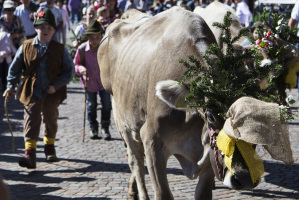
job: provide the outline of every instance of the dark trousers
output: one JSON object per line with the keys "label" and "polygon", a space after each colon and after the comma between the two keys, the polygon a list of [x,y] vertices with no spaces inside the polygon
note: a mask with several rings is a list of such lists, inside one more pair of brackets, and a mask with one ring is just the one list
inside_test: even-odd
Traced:
{"label": "dark trousers", "polygon": [[[99,124],[97,120],[97,96],[98,92],[91,92],[87,92],[87,114],[89,125],[92,129],[98,130],[98,124]],[[111,111],[112,109],[111,102],[111,98],[109,93],[105,90],[101,90],[100,92],[99,90],[99,94],[101,101],[102,106],[101,115],[101,124],[110,124]]]}
{"label": "dark trousers", "polygon": [[80,17],[79,9],[73,9],[72,7],[71,14],[71,21],[74,25],[75,22],[76,24],[81,20]]}
{"label": "dark trousers", "polygon": [[0,68],[1,80],[1,84],[2,84],[1,88],[3,92],[6,90],[7,80],[8,70],[9,66],[6,61],[6,60],[5,58],[1,64],[0,62]]}
{"label": "dark trousers", "polygon": [[25,106],[24,113],[24,137],[25,141],[32,140],[38,140],[39,135],[40,131],[41,122],[43,122],[44,128],[44,136],[50,138],[56,138],[57,128],[58,130],[57,122],[59,113],[58,108],[60,101],[54,95],[46,94],[44,96],[43,94],[43,99],[41,100],[33,96],[29,104]]}

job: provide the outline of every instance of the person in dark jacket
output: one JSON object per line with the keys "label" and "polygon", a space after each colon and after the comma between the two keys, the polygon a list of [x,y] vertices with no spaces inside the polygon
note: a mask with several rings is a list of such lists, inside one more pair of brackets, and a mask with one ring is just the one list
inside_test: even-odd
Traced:
{"label": "person in dark jacket", "polygon": [[54,145],[57,131],[58,109],[59,104],[66,98],[66,84],[71,80],[74,73],[74,66],[72,59],[65,46],[51,39],[56,30],[56,25],[54,16],[50,9],[47,8],[43,11],[38,12],[34,24],[37,34],[35,38],[27,40],[20,46],[13,61],[10,66],[7,79],[7,88],[4,94],[5,98],[11,98],[14,93],[14,89],[22,73],[24,75],[22,88],[18,96],[20,101],[25,106],[24,113],[24,126],[25,156],[19,160],[19,166],[31,169],[36,168],[36,155],[37,141],[39,136],[41,121],[44,125],[44,151],[48,162],[58,161],[55,150]]}

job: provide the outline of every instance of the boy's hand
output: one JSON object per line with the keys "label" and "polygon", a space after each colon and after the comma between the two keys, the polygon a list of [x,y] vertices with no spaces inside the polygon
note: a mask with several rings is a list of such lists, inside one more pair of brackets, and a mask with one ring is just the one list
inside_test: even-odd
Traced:
{"label": "boy's hand", "polygon": [[79,71],[81,75],[85,75],[86,77],[86,73],[87,71],[85,67],[81,67],[83,68],[79,70],[81,71]]}
{"label": "boy's hand", "polygon": [[3,97],[10,99],[12,98],[14,94],[14,90],[11,88],[7,88],[3,94]]}
{"label": "boy's hand", "polygon": [[47,93],[50,94],[54,94],[56,91],[55,87],[53,85],[49,85],[49,87]]}

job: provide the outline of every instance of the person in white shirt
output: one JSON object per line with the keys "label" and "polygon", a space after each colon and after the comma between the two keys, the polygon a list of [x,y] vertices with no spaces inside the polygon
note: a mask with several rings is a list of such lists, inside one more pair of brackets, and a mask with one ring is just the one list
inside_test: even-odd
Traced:
{"label": "person in white shirt", "polygon": [[70,19],[67,11],[65,6],[64,5],[64,0],[58,0],[57,3],[57,5],[61,12],[62,13],[63,23],[62,29],[58,35],[59,39],[59,42],[62,42],[65,46],[66,42],[66,35],[67,29],[70,30]]}
{"label": "person in white shirt", "polygon": [[17,50],[16,49],[11,39],[10,34],[4,31],[1,31],[0,34],[0,72],[1,76],[2,92],[3,92],[6,90],[7,80],[6,78],[8,74],[8,71],[9,65],[12,61],[12,56],[14,56]]}
{"label": "person in white shirt", "polygon": [[35,37],[37,35],[35,29],[33,25],[34,18],[34,14],[38,9],[39,7],[40,6],[35,3],[30,1],[31,0],[21,0],[22,4],[17,7],[14,13],[14,15],[18,16],[21,20],[25,30],[26,38],[26,39],[30,39]]}
{"label": "person in white shirt", "polygon": [[[292,10],[291,17],[288,24],[290,28],[294,28],[296,26],[298,29],[299,25],[299,1],[297,1],[294,6]],[[297,33],[297,36],[299,36],[299,30]]]}
{"label": "person in white shirt", "polygon": [[248,27],[250,25],[252,14],[250,10],[249,9],[248,5],[242,0],[236,0],[235,2],[237,3],[237,7],[236,12],[238,18],[245,27]]}

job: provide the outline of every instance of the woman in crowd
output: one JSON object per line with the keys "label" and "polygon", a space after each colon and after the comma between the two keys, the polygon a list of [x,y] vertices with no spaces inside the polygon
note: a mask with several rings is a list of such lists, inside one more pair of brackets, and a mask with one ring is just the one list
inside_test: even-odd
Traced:
{"label": "woman in crowd", "polygon": [[122,10],[117,7],[117,0],[107,0],[107,5],[109,9],[110,15],[110,22],[112,23],[115,19],[120,18],[123,13]]}
{"label": "woman in crowd", "polygon": [[3,9],[5,14],[0,17],[0,31],[4,31],[10,33],[11,38],[15,47],[18,48],[22,43],[25,38],[25,31],[20,18],[14,15],[15,7],[14,1],[10,0],[6,0],[3,5]]}

